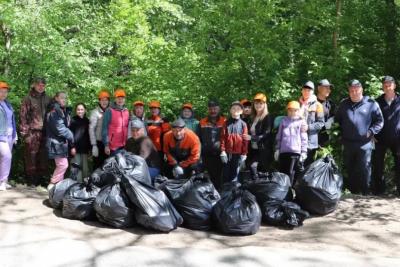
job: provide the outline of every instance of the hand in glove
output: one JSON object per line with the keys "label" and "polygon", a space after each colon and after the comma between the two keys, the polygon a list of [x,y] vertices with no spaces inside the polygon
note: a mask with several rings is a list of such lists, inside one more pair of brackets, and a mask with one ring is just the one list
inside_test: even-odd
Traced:
{"label": "hand in glove", "polygon": [[300,162],[304,162],[307,158],[307,153],[301,153],[300,158]]}
{"label": "hand in glove", "polygon": [[223,164],[226,164],[228,161],[228,157],[225,151],[222,151],[220,155],[221,160]]}
{"label": "hand in glove", "polygon": [[325,123],[325,128],[329,130],[330,129],[331,129],[334,122],[334,117],[332,117],[328,119]]}
{"label": "hand in glove", "polygon": [[99,155],[99,151],[97,145],[93,145],[95,146],[92,146],[92,156],[94,157],[98,157]]}
{"label": "hand in glove", "polygon": [[274,154],[274,158],[276,162],[277,161],[279,160],[279,153],[280,155],[279,150],[276,150]]}
{"label": "hand in glove", "polygon": [[172,171],[174,178],[178,178],[180,176],[184,174],[184,172],[183,168],[178,165],[174,167]]}

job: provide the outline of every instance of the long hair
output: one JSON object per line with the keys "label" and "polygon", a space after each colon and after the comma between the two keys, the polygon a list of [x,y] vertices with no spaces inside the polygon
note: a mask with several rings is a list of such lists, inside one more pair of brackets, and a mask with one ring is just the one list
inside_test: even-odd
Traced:
{"label": "long hair", "polygon": [[[262,114],[261,115],[260,120],[262,120],[269,114],[268,109],[267,103],[266,102],[262,102],[264,103],[264,109]],[[254,118],[255,119],[257,115],[257,111],[256,111],[254,106],[256,101],[255,100],[252,104],[251,117],[254,122]]]}

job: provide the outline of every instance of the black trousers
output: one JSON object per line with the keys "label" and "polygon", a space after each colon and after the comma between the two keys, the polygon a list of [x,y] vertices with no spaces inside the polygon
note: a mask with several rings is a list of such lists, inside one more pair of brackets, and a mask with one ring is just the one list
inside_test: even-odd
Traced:
{"label": "black trousers", "polygon": [[307,152],[307,157],[304,163],[304,167],[306,167],[310,165],[310,164],[314,162],[314,159],[317,149],[309,149]]}
{"label": "black trousers", "polygon": [[210,178],[215,187],[218,191],[223,188],[222,187],[222,171],[223,165],[222,163],[219,155],[203,155],[202,158],[203,167],[205,171],[207,171],[210,176]]}
{"label": "black trousers", "polygon": [[286,174],[290,177],[292,187],[294,185],[296,181],[298,176],[302,173],[303,169],[303,166],[299,159],[300,159],[300,154],[294,153],[281,153],[279,156],[279,171]]}
{"label": "black trousers", "polygon": [[234,181],[238,181],[238,176],[240,168],[240,161],[241,155],[239,154],[228,154],[228,162],[225,164],[223,164],[223,183],[229,183]]}
{"label": "black trousers", "polygon": [[261,149],[250,149],[249,152],[246,162],[246,168],[250,170],[253,177],[257,177],[257,173],[260,172],[266,172],[271,170],[271,165],[273,161],[272,152],[271,150]]}
{"label": "black trousers", "polygon": [[371,188],[373,193],[378,195],[385,193],[386,189],[386,183],[384,173],[384,167],[385,157],[387,150],[390,150],[392,154],[395,166],[395,176],[397,192],[400,194],[400,149],[399,145],[395,144],[384,144],[376,143],[375,149],[373,153],[373,165],[372,167],[373,171]]}
{"label": "black trousers", "polygon": [[371,166],[372,144],[368,143],[363,145],[352,143],[345,143],[343,150],[343,159],[345,170],[347,174],[344,177],[344,183],[345,187],[349,189],[353,194],[358,194],[360,193],[364,195],[368,194],[370,189],[371,175]]}
{"label": "black trousers", "polygon": [[108,156],[106,155],[104,149],[105,151],[105,147],[102,141],[97,141],[97,145],[99,152],[99,153],[98,157],[93,157],[93,170],[98,169],[96,168],[102,167],[103,164],[105,160]]}

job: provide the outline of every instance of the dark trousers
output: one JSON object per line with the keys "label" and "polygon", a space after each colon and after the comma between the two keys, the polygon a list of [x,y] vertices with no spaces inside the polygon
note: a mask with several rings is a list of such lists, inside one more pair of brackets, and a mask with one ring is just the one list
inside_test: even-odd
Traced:
{"label": "dark trousers", "polygon": [[165,176],[169,177],[167,178],[183,179],[187,179],[191,177],[200,171],[200,164],[196,164],[198,163],[187,166],[189,167],[183,168],[184,174],[179,177],[173,177],[173,170],[174,166],[167,164],[166,163],[165,170]]}
{"label": "dark trousers", "polygon": [[225,164],[223,164],[223,183],[227,183],[235,181],[238,181],[238,176],[240,168],[240,159],[241,155],[239,154],[228,154],[228,162]]}
{"label": "dark trousers", "polygon": [[44,176],[48,175],[48,160],[47,151],[45,145],[46,139],[42,132],[42,131],[30,131],[25,137],[24,158],[25,168],[25,172],[27,183],[36,186],[40,184],[46,184],[49,182],[44,180]]}
{"label": "dark trousers", "polygon": [[272,153],[270,150],[260,149],[250,149],[249,152],[246,162],[246,168],[250,170],[253,177],[256,178],[259,171],[260,172],[266,172],[271,170],[271,165],[273,161],[272,158]]}
{"label": "dark trousers", "polygon": [[351,143],[345,143],[343,150],[343,161],[345,169],[347,174],[344,178],[344,183],[345,187],[349,189],[353,194],[361,194],[365,195],[369,193],[371,177],[371,164],[372,144],[368,143],[363,145]]}
{"label": "dark trousers", "polygon": [[217,190],[220,190],[222,187],[222,171],[223,165],[222,163],[219,155],[203,155],[202,158],[203,167],[208,173],[212,182]]}
{"label": "dark trousers", "polygon": [[292,187],[294,185],[296,181],[298,176],[300,175],[303,170],[303,166],[299,159],[300,159],[300,154],[294,153],[281,153],[279,156],[279,171],[286,174],[290,177]]}
{"label": "dark trousers", "polygon": [[105,160],[108,156],[105,153],[105,148],[104,144],[100,141],[97,141],[97,148],[98,146],[99,153],[98,157],[93,157],[93,170],[98,169],[96,168],[102,167],[103,164]]}
{"label": "dark trousers", "polygon": [[384,170],[384,163],[385,157],[387,150],[390,150],[393,156],[395,167],[395,175],[397,192],[400,194],[400,149],[399,145],[393,144],[388,145],[384,144],[376,143],[375,149],[373,153],[373,171],[371,188],[374,194],[381,194],[385,193],[386,187],[386,183],[384,175],[383,176]]}

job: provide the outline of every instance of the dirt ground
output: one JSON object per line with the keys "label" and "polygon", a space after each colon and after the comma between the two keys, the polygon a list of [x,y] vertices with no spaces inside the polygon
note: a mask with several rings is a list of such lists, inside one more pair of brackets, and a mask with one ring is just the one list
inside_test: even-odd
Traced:
{"label": "dirt ground", "polygon": [[262,226],[259,232],[252,236],[227,236],[214,232],[202,232],[180,228],[168,234],[156,233],[139,227],[123,230],[110,228],[97,222],[87,222],[68,220],[61,217],[59,211],[55,211],[46,205],[47,194],[44,190],[30,189],[21,186],[4,192],[0,192],[0,266],[150,266],[310,266],[400,266],[400,198],[386,198],[351,196],[344,198],[335,212],[327,216],[310,218],[304,222],[304,226],[290,230],[279,229],[275,227]]}

